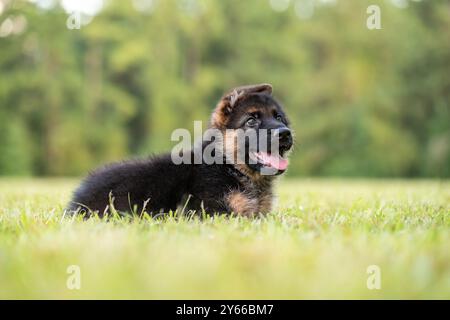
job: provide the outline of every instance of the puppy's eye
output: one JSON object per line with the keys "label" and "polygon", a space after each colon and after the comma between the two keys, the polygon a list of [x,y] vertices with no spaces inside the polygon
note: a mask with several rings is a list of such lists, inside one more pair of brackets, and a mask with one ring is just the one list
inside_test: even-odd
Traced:
{"label": "puppy's eye", "polygon": [[258,122],[257,122],[256,118],[252,117],[248,119],[247,118],[246,125],[250,127],[256,126]]}
{"label": "puppy's eye", "polygon": [[282,122],[283,121],[283,117],[279,114],[276,114],[275,117],[276,120]]}

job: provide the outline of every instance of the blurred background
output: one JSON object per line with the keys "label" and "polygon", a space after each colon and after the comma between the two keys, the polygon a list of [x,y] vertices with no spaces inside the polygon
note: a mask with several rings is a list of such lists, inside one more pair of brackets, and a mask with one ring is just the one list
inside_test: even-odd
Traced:
{"label": "blurred background", "polygon": [[[289,176],[450,177],[450,0],[357,0],[84,0],[0,0],[0,175],[78,176],[105,162],[169,150],[176,144],[170,141],[171,132],[177,128],[193,129],[193,120],[208,121],[210,112],[224,91],[237,85],[265,82],[273,83],[275,94],[288,111],[297,137],[297,144],[291,160]],[[367,7],[373,3],[381,7],[381,30],[370,30],[366,27]]]}

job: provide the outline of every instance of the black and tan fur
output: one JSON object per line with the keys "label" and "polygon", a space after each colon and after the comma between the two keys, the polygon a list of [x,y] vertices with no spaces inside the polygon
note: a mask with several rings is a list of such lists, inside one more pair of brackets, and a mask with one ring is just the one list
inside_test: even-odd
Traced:
{"label": "black and tan fur", "polygon": [[[142,160],[127,161],[109,165],[95,171],[86,178],[75,192],[69,207],[70,211],[89,215],[95,212],[102,215],[111,211],[111,204],[118,212],[131,212],[139,214],[145,211],[153,215],[173,211],[180,207],[198,212],[215,213],[233,213],[245,216],[250,216],[271,211],[273,197],[272,184],[276,176],[261,175],[258,164],[184,164],[176,165],[172,162],[170,153]],[[288,131],[287,140],[281,146],[283,154],[292,147],[292,138],[290,134],[288,121],[280,105],[272,96],[272,87],[267,84],[237,87],[222,97],[212,114],[210,126],[225,133],[226,129],[235,129],[254,130],[256,127],[248,128],[249,124],[255,124],[249,118],[255,119],[258,127],[272,130],[281,128]],[[237,146],[231,143],[233,139],[232,134],[225,135],[225,145],[234,153]]]}

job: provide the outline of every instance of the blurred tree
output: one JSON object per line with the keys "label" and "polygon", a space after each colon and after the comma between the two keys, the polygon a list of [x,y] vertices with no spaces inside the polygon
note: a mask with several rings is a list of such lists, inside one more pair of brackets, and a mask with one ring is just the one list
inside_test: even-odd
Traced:
{"label": "blurred tree", "polygon": [[[285,104],[297,135],[297,145],[292,157],[290,174],[362,176],[450,176],[450,2],[443,0],[429,1],[315,1],[293,0],[288,7],[274,0],[223,1],[201,0],[157,0],[105,1],[105,7],[79,30],[66,29],[67,14],[59,1],[0,0],[0,174],[77,175],[105,162],[169,149],[174,144],[169,140],[172,129],[184,127],[192,130],[194,120],[208,121],[210,111],[225,89],[248,83],[271,82],[276,96]],[[369,4],[380,4],[383,29],[370,31],[366,27],[366,9]]]}

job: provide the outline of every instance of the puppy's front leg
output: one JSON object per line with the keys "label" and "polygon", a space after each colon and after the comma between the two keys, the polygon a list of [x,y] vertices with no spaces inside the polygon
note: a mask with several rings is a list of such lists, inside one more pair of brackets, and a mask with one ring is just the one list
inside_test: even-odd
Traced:
{"label": "puppy's front leg", "polygon": [[243,216],[252,217],[259,212],[259,202],[257,198],[245,193],[241,191],[235,190],[227,194],[226,198],[226,202],[231,211],[235,213]]}

